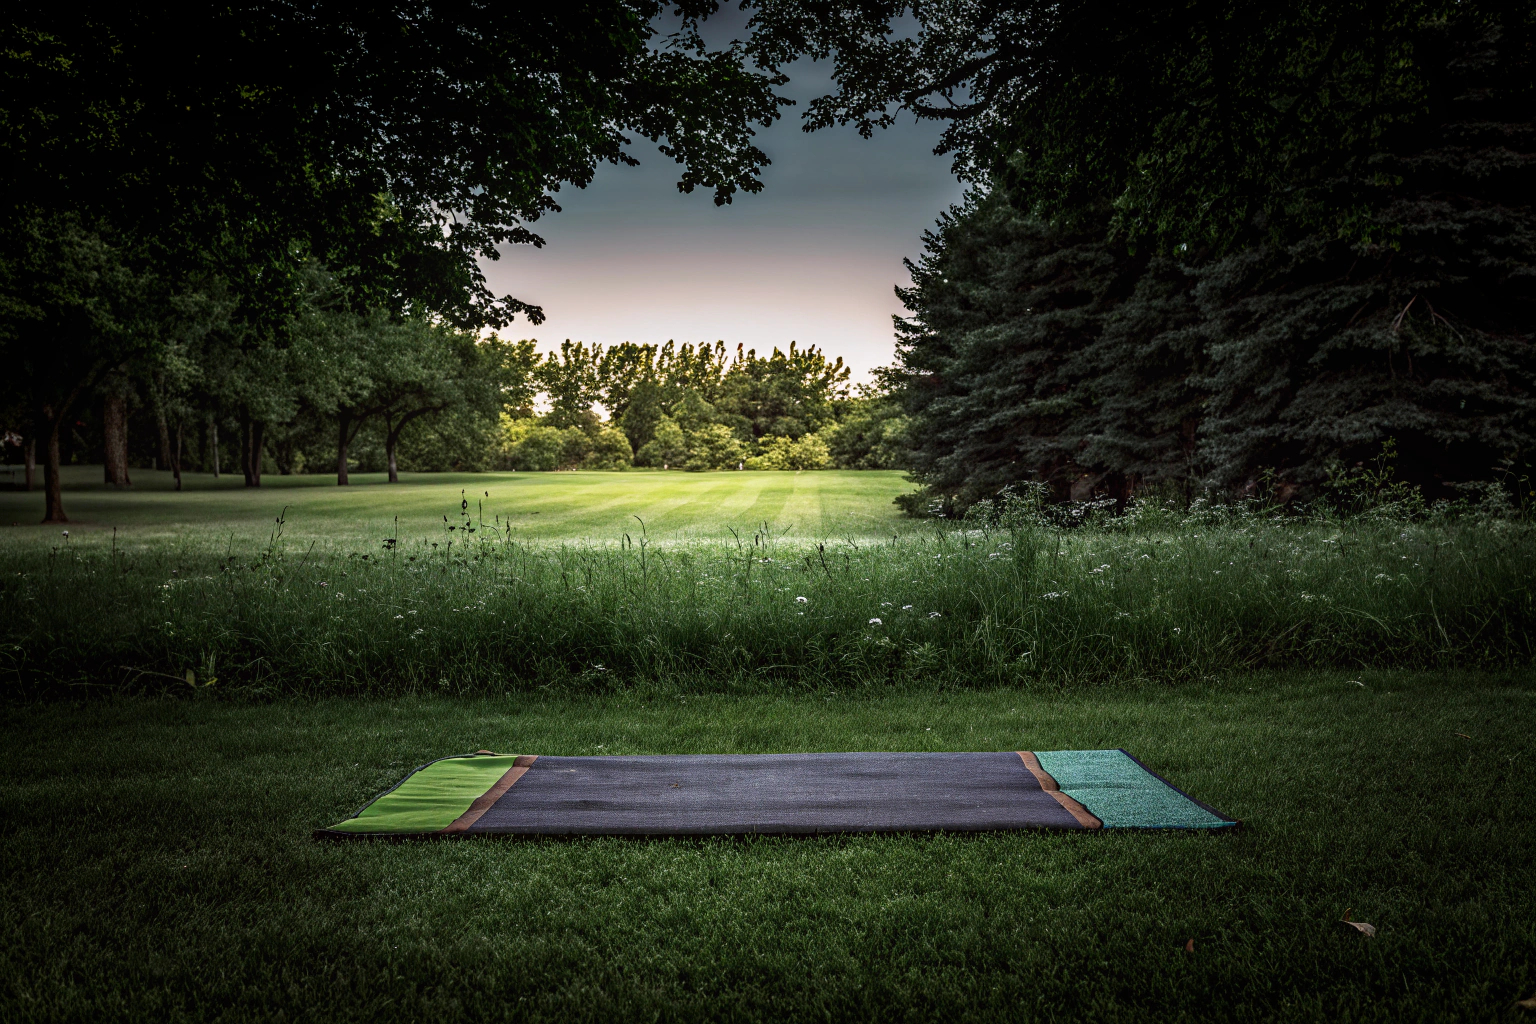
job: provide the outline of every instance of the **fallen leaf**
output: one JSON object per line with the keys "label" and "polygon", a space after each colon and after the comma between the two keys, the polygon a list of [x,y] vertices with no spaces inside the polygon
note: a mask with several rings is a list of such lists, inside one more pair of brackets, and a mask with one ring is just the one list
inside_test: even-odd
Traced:
{"label": "fallen leaf", "polygon": [[1183,951],[1191,953],[1194,951],[1194,941],[1192,937],[1186,943]]}
{"label": "fallen leaf", "polygon": [[1531,1010],[1536,1010],[1536,993],[1530,998],[1516,1002],[1515,1005],[1524,1009]]}
{"label": "fallen leaf", "polygon": [[1375,926],[1371,924],[1363,922],[1356,922],[1351,919],[1351,909],[1347,909],[1341,922],[1355,929],[1367,937],[1371,937],[1375,936],[1377,930]]}
{"label": "fallen leaf", "polygon": [[1453,734],[1462,738],[1473,739],[1470,735],[1460,732],[1455,732]]}

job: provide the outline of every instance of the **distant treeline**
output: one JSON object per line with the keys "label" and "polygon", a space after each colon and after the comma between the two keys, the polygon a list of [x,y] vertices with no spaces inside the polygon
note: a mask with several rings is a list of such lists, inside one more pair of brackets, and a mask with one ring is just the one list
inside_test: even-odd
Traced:
{"label": "distant treeline", "polygon": [[[130,487],[135,467],[242,474],[249,486],[259,486],[263,473],[335,473],[342,484],[353,471],[384,471],[396,482],[399,471],[621,470],[636,466],[683,470],[889,468],[898,464],[903,420],[896,405],[863,388],[851,395],[844,363],[794,343],[765,357],[739,346],[617,344],[607,348],[569,341],[541,357],[533,340],[506,342],[418,318],[358,314],[345,307],[333,276],[314,264],[302,275],[307,286],[281,346],[249,345],[227,304],[206,293],[185,298],[155,349],[106,373],[61,439],[62,462],[103,463],[106,482]],[[34,439],[24,418],[14,416],[6,431],[8,461],[32,457]]]}

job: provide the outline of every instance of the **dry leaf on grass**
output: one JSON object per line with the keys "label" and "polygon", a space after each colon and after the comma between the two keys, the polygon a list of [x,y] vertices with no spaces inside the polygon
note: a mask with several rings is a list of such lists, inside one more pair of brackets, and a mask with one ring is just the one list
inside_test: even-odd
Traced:
{"label": "dry leaf on grass", "polygon": [[1341,923],[1349,926],[1355,929],[1365,936],[1370,937],[1375,936],[1377,930],[1375,926],[1371,924],[1363,922],[1356,922],[1351,919],[1352,908],[1346,910]]}
{"label": "dry leaf on grass", "polygon": [[1453,735],[1464,738],[1469,739],[1473,739],[1470,735],[1460,732],[1454,732]]}
{"label": "dry leaf on grass", "polygon": [[1191,954],[1194,950],[1194,941],[1192,937],[1186,943],[1183,948],[1185,952],[1190,952]]}
{"label": "dry leaf on grass", "polygon": [[1530,998],[1518,1001],[1514,1004],[1518,1007],[1529,1010],[1536,1010],[1536,994],[1533,994]]}

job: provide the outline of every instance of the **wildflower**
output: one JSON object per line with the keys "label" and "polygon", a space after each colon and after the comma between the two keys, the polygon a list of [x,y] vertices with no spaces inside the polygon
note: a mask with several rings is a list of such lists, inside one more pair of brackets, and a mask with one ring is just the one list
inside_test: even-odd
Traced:
{"label": "wildflower", "polygon": [[1042,595],[1042,598],[1046,600],[1055,600],[1067,596],[1068,592],[1049,592]]}
{"label": "wildflower", "polygon": [[322,581],[317,584],[321,587],[328,587],[329,583],[325,581]]}
{"label": "wildflower", "polygon": [[883,624],[880,618],[876,617],[868,620],[868,625],[874,625],[878,626]]}
{"label": "wildflower", "polygon": [[66,540],[70,535],[68,530],[63,530],[62,535]]}
{"label": "wildflower", "polygon": [[1174,627],[1172,631],[1175,635],[1180,635],[1182,631],[1180,627]]}
{"label": "wildflower", "polygon": [[801,596],[797,596],[795,599],[796,603],[804,604],[808,603],[808,598]]}
{"label": "wildflower", "polygon": [[400,620],[404,618],[404,614],[396,614],[394,617],[395,619]]}
{"label": "wildflower", "polygon": [[997,552],[993,552],[988,555],[989,559],[1000,557],[1000,554]]}
{"label": "wildflower", "polygon": [[913,609],[913,605],[908,604],[901,607],[903,611],[908,611]]}
{"label": "wildflower", "polygon": [[942,617],[942,612],[934,611],[930,612],[928,617],[931,619]]}

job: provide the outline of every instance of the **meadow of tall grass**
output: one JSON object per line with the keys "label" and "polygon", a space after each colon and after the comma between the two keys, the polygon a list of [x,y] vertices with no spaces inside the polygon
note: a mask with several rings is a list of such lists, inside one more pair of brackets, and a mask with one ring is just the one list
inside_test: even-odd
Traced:
{"label": "meadow of tall grass", "polygon": [[883,539],[791,540],[770,524],[723,541],[652,544],[641,525],[612,543],[526,542],[461,510],[437,538],[287,542],[276,524],[267,543],[243,548],[194,536],[125,549],[105,535],[0,546],[0,679],[11,694],[154,690],[271,693],[489,692],[547,686],[599,689],[656,682],[725,688],[1094,684],[1170,682],[1253,668],[1507,668],[1531,664],[1535,621],[1536,531],[1520,519],[1298,519],[1201,508],[1151,509],[1074,528],[1027,517],[929,525]]}

